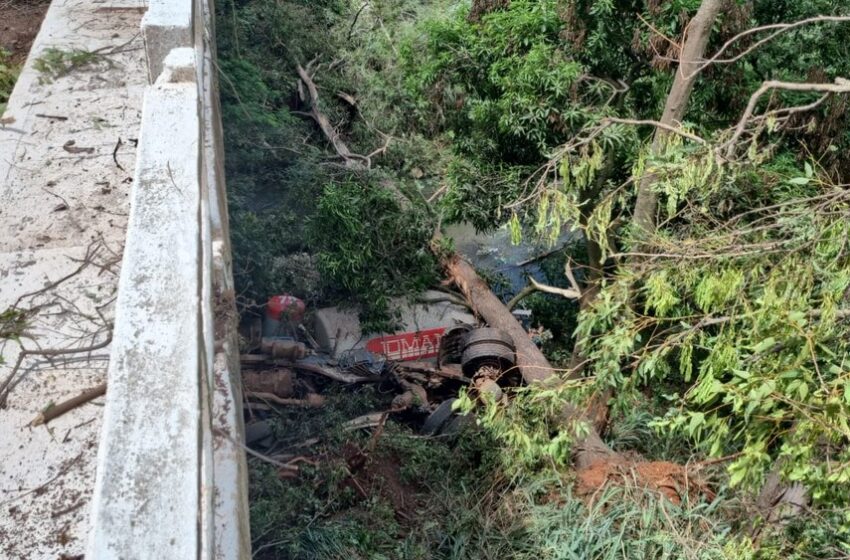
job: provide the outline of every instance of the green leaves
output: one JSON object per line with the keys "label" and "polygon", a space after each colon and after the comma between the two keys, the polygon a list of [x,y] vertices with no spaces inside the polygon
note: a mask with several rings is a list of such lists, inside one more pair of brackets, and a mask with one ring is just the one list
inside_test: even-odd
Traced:
{"label": "green leaves", "polygon": [[318,256],[319,268],[325,274],[326,282],[338,295],[355,302],[362,302],[368,319],[387,320],[388,306],[391,297],[420,292],[436,280],[437,261],[428,249],[434,226],[427,213],[377,181],[372,183],[353,177],[348,180],[327,184],[319,201],[316,216],[310,222],[307,233],[309,245]]}
{"label": "green leaves", "polygon": [[20,68],[18,65],[14,65],[10,62],[8,53],[0,48],[0,116],[2,116],[5,107],[17,78]]}

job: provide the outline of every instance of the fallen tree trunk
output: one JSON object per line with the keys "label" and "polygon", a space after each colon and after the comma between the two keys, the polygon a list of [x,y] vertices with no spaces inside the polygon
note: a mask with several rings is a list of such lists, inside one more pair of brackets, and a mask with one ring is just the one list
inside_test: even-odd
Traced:
{"label": "fallen tree trunk", "polygon": [[[486,283],[478,275],[472,266],[457,255],[453,254],[444,258],[442,263],[448,277],[462,292],[476,313],[484,319],[489,326],[499,329],[510,335],[516,347],[517,365],[523,378],[527,384],[540,383],[557,377],[556,372],[540,350],[534,343],[506,306],[495,296]],[[591,429],[585,438],[577,443],[574,448],[574,458],[577,468],[584,468],[599,460],[614,454],[603,441],[585,413],[568,402],[563,409],[562,423],[567,425],[580,421],[587,421]]]}

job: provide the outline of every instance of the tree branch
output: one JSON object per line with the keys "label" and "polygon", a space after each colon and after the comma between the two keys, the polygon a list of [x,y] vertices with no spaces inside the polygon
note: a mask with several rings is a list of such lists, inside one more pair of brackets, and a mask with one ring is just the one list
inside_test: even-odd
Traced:
{"label": "tree branch", "polygon": [[85,391],[67,400],[57,404],[48,406],[45,410],[40,413],[32,421],[30,425],[34,427],[45,424],[58,417],[96,398],[104,395],[107,389],[107,385],[105,382],[93,388]]}
{"label": "tree branch", "polygon": [[753,115],[757,104],[761,97],[770,90],[777,89],[789,91],[808,92],[850,93],[850,81],[843,78],[836,78],[834,83],[806,83],[788,82],[772,80],[766,81],[753,93],[743,114],[737,125],[731,138],[724,144],[726,148],[725,157],[729,161],[734,155],[738,141],[745,131],[746,125]]}
{"label": "tree branch", "polygon": [[[310,111],[308,115],[317,123],[323,134],[333,147],[336,152],[344,161],[346,167],[354,169],[371,169],[372,157],[386,153],[391,136],[381,133],[384,138],[384,144],[373,151],[368,155],[363,155],[352,152],[325,115],[319,109],[319,92],[309,72],[300,65],[296,66],[300,81],[307,89],[310,105]],[[299,85],[299,91],[303,97],[303,93]],[[312,61],[308,68],[312,67]]]}
{"label": "tree branch", "polygon": [[[539,292],[562,296],[569,299],[581,299],[581,291],[577,289],[575,279],[571,277],[571,283],[573,283],[574,289],[564,289],[539,283],[533,277],[529,277],[529,285],[524,288],[506,304],[507,309],[511,310],[522,300],[534,293]],[[573,276],[570,270],[569,277]]]}
{"label": "tree branch", "polygon": [[[711,57],[700,63],[686,78],[691,79],[703,70],[712,64],[728,64],[739,60],[770,41],[783,34],[799,27],[815,23],[832,22],[841,23],[850,22],[850,16],[816,16],[795,22],[774,24],[756,27],[740,33],[730,39]],[[723,53],[736,42],[746,37],[763,31],[775,31],[766,37],[756,42],[737,55],[724,59],[720,58]],[[692,64],[697,61],[687,61]]]}
{"label": "tree branch", "polygon": [[[710,37],[712,27],[723,5],[722,0],[703,0],[699,9],[688,25],[688,31],[682,45],[682,59],[666,100],[664,109],[660,122],[665,125],[672,126],[681,122],[685,114],[690,96],[696,79],[686,71],[689,64],[702,58]],[[656,227],[657,195],[653,189],[655,177],[652,173],[640,178],[633,216],[639,235],[646,236],[652,233]],[[666,130],[656,130],[651,148],[652,154],[660,154],[666,147]]]}
{"label": "tree branch", "polygon": [[654,120],[644,119],[632,119],[624,118],[606,117],[602,122],[642,126],[646,125],[655,127],[678,135],[702,145],[708,144],[704,139],[682,129],[681,127]]}

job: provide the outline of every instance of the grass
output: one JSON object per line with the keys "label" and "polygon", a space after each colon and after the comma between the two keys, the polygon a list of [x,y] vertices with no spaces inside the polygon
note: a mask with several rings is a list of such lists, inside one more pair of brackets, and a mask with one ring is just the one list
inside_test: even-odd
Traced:
{"label": "grass", "polygon": [[[454,440],[421,437],[402,421],[389,420],[379,437],[372,431],[347,432],[342,424],[360,415],[388,408],[392,394],[383,394],[378,386],[353,389],[331,387],[326,390],[327,404],[319,409],[279,408],[269,420],[288,453],[308,458],[296,477],[281,477],[274,468],[251,457],[251,517],[254,557],[261,560],[633,560],[800,560],[848,557],[847,512],[815,513],[763,529],[755,547],[749,533],[751,517],[745,504],[718,485],[719,495],[711,502],[704,499],[674,504],[652,492],[637,488],[609,488],[591,499],[574,497],[570,469],[545,468],[516,479],[504,478],[502,451],[481,429],[469,430]],[[651,415],[639,412],[616,421],[611,442],[617,447],[641,448],[657,458],[682,451],[652,446]],[[361,450],[367,457],[359,471],[352,460]],[[305,448],[298,444],[321,438]]]}
{"label": "grass", "polygon": [[0,312],[0,340],[11,339],[16,340],[22,336],[28,325],[29,314],[27,311],[15,308],[10,308]]}
{"label": "grass", "polygon": [[97,53],[79,49],[65,50],[54,48],[47,48],[39,57],[34,60],[33,68],[41,74],[40,82],[45,83],[49,83],[53,80],[66,75],[77,69],[92,65],[100,61],[103,57]]}
{"label": "grass", "polygon": [[[611,490],[588,505],[572,496],[570,479],[564,472],[548,471],[524,480],[506,480],[501,473],[498,448],[481,430],[472,430],[454,440],[421,437],[403,424],[390,420],[377,440],[370,432],[349,432],[342,428],[343,423],[361,414],[386,409],[391,395],[383,395],[376,387],[366,387],[358,390],[330,389],[323,409],[280,409],[270,421],[291,455],[305,454],[314,464],[304,462],[297,477],[281,477],[273,467],[251,458],[251,513],[255,558],[270,560],[393,559],[428,560],[672,558],[733,558],[723,552],[731,525],[720,508],[724,502],[676,505],[639,491]],[[364,449],[368,457],[362,470],[356,471],[351,458]],[[315,438],[322,440],[305,450],[297,444]]]}
{"label": "grass", "polygon": [[1,117],[9,98],[20,71],[20,65],[12,64],[9,52],[0,49],[0,115]]}

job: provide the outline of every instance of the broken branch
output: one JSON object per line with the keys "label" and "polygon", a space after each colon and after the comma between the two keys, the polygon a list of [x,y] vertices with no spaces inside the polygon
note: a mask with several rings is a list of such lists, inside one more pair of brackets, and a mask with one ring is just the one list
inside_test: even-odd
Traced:
{"label": "broken branch", "polygon": [[834,83],[807,83],[787,82],[772,80],[765,81],[752,95],[744,112],[736,127],[730,140],[725,143],[726,149],[725,156],[728,161],[734,156],[738,141],[745,131],[747,123],[752,117],[758,102],[763,95],[773,89],[777,89],[789,91],[808,92],[845,93],[850,93],[850,81],[843,78],[836,78]]}
{"label": "broken branch", "polygon": [[30,356],[39,356],[52,357],[85,352],[90,352],[107,347],[111,343],[112,337],[111,331],[106,339],[102,342],[85,347],[62,349],[52,349],[36,350],[22,349],[18,355],[16,362],[11,371],[0,386],[0,408],[5,408],[7,399],[12,381],[14,380],[24,360]]}
{"label": "broken branch", "polygon": [[322,407],[325,403],[325,399],[321,396],[317,394],[308,394],[306,399],[286,398],[282,398],[272,393],[262,392],[246,392],[244,397],[266,401],[288,406],[297,406],[313,408],[317,408]]}
{"label": "broken branch", "polygon": [[[310,115],[318,125],[326,139],[330,142],[336,152],[345,162],[345,167],[356,169],[370,169],[372,157],[385,153],[389,145],[390,137],[384,134],[384,144],[366,156],[352,152],[325,115],[319,109],[319,98],[318,89],[309,73],[299,64],[297,70],[301,82],[306,86],[310,104]],[[348,102],[352,103],[353,99],[342,97]]]}
{"label": "broken branch", "polygon": [[58,404],[48,406],[46,409],[33,419],[30,425],[34,427],[45,424],[86,403],[105,394],[107,389],[107,383],[104,382],[69,399]]}
{"label": "broken branch", "polygon": [[[850,22],[850,16],[816,16],[795,22],[774,24],[756,27],[742,32],[729,39],[713,56],[700,63],[686,78],[690,79],[712,64],[725,64],[737,61],[744,57],[778,36],[796,28],[813,23],[834,22]],[[724,59],[719,58],[733,44],[746,37],[763,31],[775,31],[766,37],[757,41],[737,55]]]}
{"label": "broken branch", "polygon": [[538,292],[542,292],[555,295],[559,295],[569,299],[580,299],[582,296],[581,292],[576,288],[577,284],[570,269],[569,276],[574,289],[564,289],[539,283],[534,278],[529,276],[529,285],[524,288],[506,304],[507,309],[511,310],[522,300],[534,293]]}

